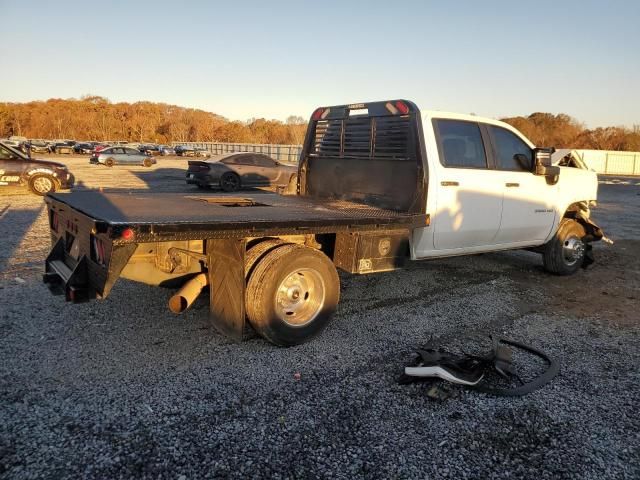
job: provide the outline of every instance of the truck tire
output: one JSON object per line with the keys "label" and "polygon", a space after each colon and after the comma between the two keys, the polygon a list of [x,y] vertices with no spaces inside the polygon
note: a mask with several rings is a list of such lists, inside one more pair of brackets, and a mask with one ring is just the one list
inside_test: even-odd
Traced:
{"label": "truck tire", "polygon": [[543,262],[545,270],[551,273],[564,276],[573,274],[582,266],[586,250],[584,239],[586,233],[584,227],[579,223],[572,219],[563,219],[554,238],[549,241],[545,246],[543,252]]}
{"label": "truck tire", "polygon": [[276,248],[267,253],[258,263],[250,276],[245,293],[245,300],[247,316],[252,327],[267,340],[279,346],[290,346],[306,342],[316,335],[326,326],[338,303],[340,294],[340,286],[337,272],[332,262],[321,252],[308,247],[295,244],[288,244]]}
{"label": "truck tire", "polygon": [[43,174],[37,174],[32,176],[29,180],[28,186],[32,193],[38,195],[43,196],[51,192],[55,192],[57,187],[56,180],[49,175]]}
{"label": "truck tire", "polygon": [[220,180],[220,184],[222,189],[226,192],[234,192],[240,189],[241,183],[240,178],[236,173],[228,172],[223,174]]}
{"label": "truck tire", "polygon": [[245,258],[245,279],[248,280],[259,260],[270,251],[286,243],[282,240],[277,238],[269,238],[258,243],[248,249]]}

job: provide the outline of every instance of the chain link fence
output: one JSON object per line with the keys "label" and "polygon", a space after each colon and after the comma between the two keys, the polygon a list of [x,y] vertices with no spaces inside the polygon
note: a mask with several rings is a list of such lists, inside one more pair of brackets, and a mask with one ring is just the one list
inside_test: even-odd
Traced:
{"label": "chain link fence", "polygon": [[208,151],[213,155],[217,155],[229,153],[247,152],[260,153],[265,154],[278,161],[284,163],[297,165],[300,154],[302,149],[302,145],[288,145],[266,144],[232,143],[204,142],[172,142],[173,147],[180,145],[188,146],[194,148],[201,148]]}

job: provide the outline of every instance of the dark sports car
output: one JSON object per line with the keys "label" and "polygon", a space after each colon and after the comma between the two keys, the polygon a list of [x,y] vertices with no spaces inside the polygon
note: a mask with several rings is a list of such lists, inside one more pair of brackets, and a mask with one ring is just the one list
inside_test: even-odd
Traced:
{"label": "dark sports car", "polygon": [[263,154],[251,153],[231,153],[223,155],[214,156],[206,161],[190,161],[186,175],[186,184],[193,184],[201,188],[216,187],[228,192],[236,191],[244,187],[269,186],[284,188],[295,183],[297,172],[297,166],[284,165]]}

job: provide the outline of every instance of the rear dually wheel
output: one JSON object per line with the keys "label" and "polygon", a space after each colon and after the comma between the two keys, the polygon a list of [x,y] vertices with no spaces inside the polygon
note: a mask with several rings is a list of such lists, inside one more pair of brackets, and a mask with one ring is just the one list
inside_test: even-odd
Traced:
{"label": "rear dually wheel", "polygon": [[336,308],[340,294],[340,286],[337,272],[331,260],[321,252],[308,247],[295,244],[286,244],[273,249],[261,258],[251,273],[247,284],[245,300],[248,319],[255,330],[272,343],[282,346],[290,346],[306,342],[319,333],[327,324]]}

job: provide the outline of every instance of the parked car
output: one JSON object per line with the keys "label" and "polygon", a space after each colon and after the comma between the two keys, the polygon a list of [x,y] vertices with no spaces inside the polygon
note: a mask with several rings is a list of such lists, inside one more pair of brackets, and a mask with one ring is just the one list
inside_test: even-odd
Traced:
{"label": "parked car", "polygon": [[111,144],[105,143],[100,143],[94,146],[93,154],[94,153],[99,152],[107,148],[111,147]]}
{"label": "parked car", "polygon": [[138,146],[138,150],[141,152],[146,153],[152,155],[160,155],[160,148],[158,145],[152,144],[142,144]]}
{"label": "parked car", "polygon": [[209,158],[212,156],[210,151],[209,153],[209,151],[202,148],[195,148],[194,151],[194,156],[198,157],[202,157]]}
{"label": "parked car", "polygon": [[41,195],[61,189],[70,189],[73,185],[75,180],[73,175],[68,170],[66,166],[60,163],[46,160],[31,159],[19,151],[3,143],[0,143],[0,186],[21,186],[29,188],[34,194]]}
{"label": "parked car", "polygon": [[44,140],[32,140],[28,142],[30,146],[30,150],[31,154],[36,153],[49,153],[49,143]]}
{"label": "parked car", "polygon": [[213,157],[208,161],[190,161],[186,175],[186,184],[193,184],[201,188],[218,187],[228,192],[236,191],[244,187],[266,186],[285,187],[295,180],[297,173],[297,166],[282,165],[265,154],[249,153],[231,153]]}
{"label": "parked car", "polygon": [[68,143],[64,142],[57,142],[49,146],[49,149],[51,153],[62,154],[71,154],[74,152],[73,149],[73,145],[69,145]]}
{"label": "parked car", "polygon": [[160,150],[160,155],[164,156],[175,155],[176,153],[175,149],[173,147],[166,145],[161,145],[159,146]]}
{"label": "parked car", "polygon": [[194,151],[193,147],[183,145],[179,145],[175,147],[175,151],[176,155],[181,156],[194,156]]}
{"label": "parked car", "polygon": [[94,145],[90,143],[78,143],[73,146],[73,149],[74,153],[81,154],[94,153],[92,152],[96,149]]}
{"label": "parked car", "polygon": [[90,159],[90,163],[95,164],[102,164],[111,167],[117,164],[123,164],[142,165],[146,167],[150,167],[157,162],[152,156],[142,153],[139,150],[127,147],[109,147],[99,151],[94,152]]}

